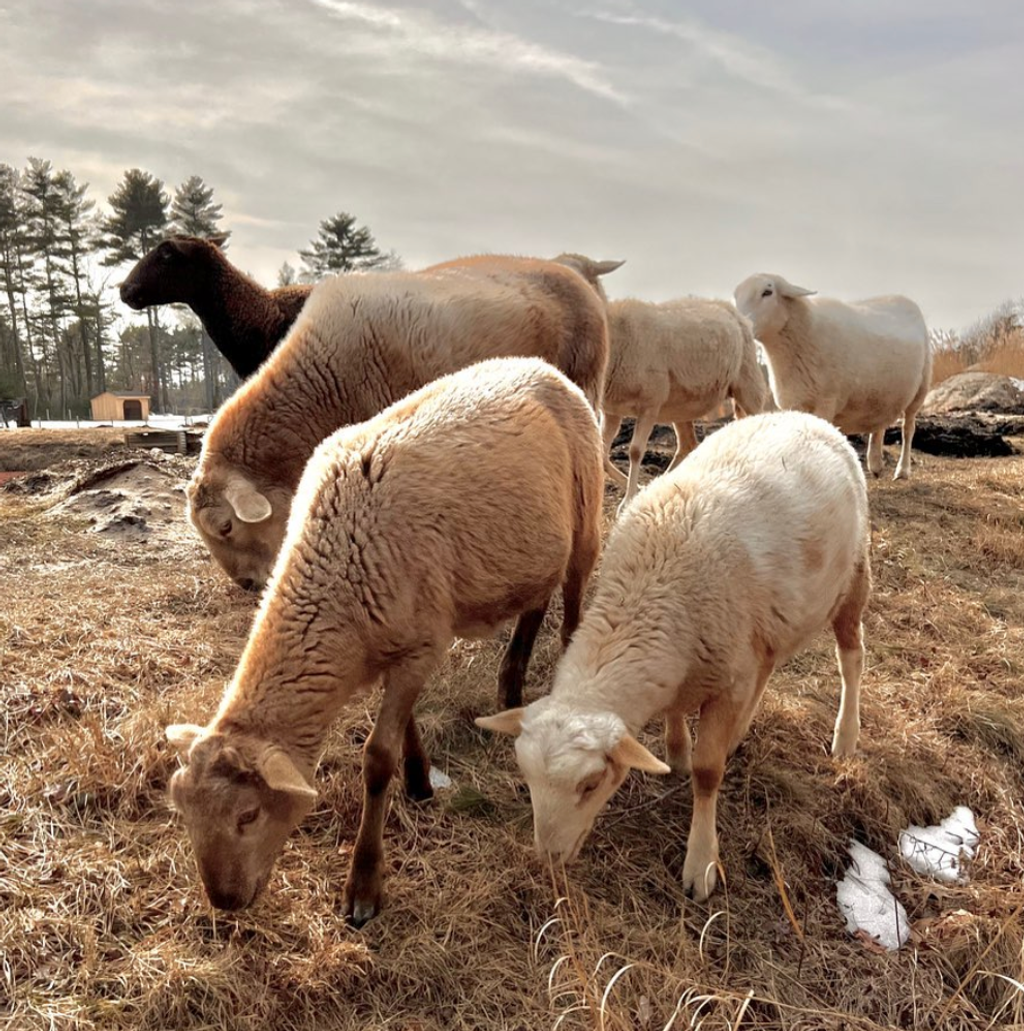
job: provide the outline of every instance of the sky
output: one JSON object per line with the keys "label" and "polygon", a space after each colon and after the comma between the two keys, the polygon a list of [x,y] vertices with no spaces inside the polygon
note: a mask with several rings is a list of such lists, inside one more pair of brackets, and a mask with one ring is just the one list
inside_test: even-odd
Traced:
{"label": "sky", "polygon": [[736,283],[755,271],[773,272],[821,293],[850,299],[891,292],[912,296],[935,328],[964,327],[1024,290],[1024,8],[1020,0],[691,0],[423,0],[413,3],[330,0],[0,1],[0,161],[22,167],[31,154],[68,168],[102,200],[130,166],[147,169],[173,188],[193,173],[203,175],[223,204],[232,260],[268,285],[314,234],[320,219],[348,210],[411,269],[467,253],[496,252],[551,256],[565,250],[627,261],[606,283],[609,295],[661,300],[688,294],[729,297]]}

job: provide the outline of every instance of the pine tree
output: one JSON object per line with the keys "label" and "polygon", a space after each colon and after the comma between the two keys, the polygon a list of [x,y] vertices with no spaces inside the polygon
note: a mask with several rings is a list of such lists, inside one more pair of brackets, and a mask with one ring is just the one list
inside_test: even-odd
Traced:
{"label": "pine tree", "polygon": [[[168,211],[169,199],[160,180],[139,169],[130,169],[109,199],[111,214],[102,220],[103,245],[107,251],[103,264],[114,265],[137,261],[165,236],[168,224]],[[167,408],[167,388],[161,367],[159,343],[159,327],[154,307],[146,308],[152,371],[151,388],[155,403]]]}
{"label": "pine tree", "polygon": [[170,215],[172,229],[176,233],[210,239],[216,239],[220,247],[225,248],[231,233],[220,229],[218,225],[222,217],[222,205],[213,202],[213,189],[207,185],[200,176],[193,175],[178,187],[173,197]]}
{"label": "pine tree", "polygon": [[[13,390],[26,397],[28,388],[25,366],[25,350],[18,324],[18,299],[24,296],[25,288],[21,271],[23,264],[22,256],[25,246],[25,228],[18,189],[19,174],[13,167],[0,163],[0,282],[7,301],[9,328],[8,342],[3,352],[3,365],[13,370]],[[30,333],[26,325],[26,343],[31,346]]]}
{"label": "pine tree", "polygon": [[365,270],[375,268],[388,259],[380,250],[367,227],[356,227],[355,217],[343,212],[320,222],[318,237],[311,241],[310,249],[299,252],[304,266],[301,279],[306,282],[316,281],[327,275],[356,270]]}
{"label": "pine tree", "polygon": [[296,284],[298,282],[298,278],[296,270],[289,262],[285,261],[278,271],[277,282],[278,287],[284,287]]}

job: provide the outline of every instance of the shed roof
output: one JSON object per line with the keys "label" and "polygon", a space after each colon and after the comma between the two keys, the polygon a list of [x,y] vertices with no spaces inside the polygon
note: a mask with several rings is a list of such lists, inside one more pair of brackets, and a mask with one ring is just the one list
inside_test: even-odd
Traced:
{"label": "shed roof", "polygon": [[127,399],[149,399],[151,394],[145,393],[138,393],[119,391],[105,391],[91,400],[108,395],[120,398]]}

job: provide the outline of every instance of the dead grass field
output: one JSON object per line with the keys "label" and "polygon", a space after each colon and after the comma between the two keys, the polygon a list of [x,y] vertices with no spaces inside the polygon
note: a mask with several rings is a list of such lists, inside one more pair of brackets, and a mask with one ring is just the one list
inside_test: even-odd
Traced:
{"label": "dead grass field", "polygon": [[[570,1029],[951,1029],[1024,1027],[1024,457],[954,461],[920,455],[912,483],[871,483],[876,591],[868,614],[861,751],[854,760],[834,761],[827,754],[839,683],[828,635],[775,676],[750,735],[728,767],[718,815],[727,885],[703,907],[684,898],[679,886],[691,802],[689,784],[634,774],[613,802],[575,868],[550,875],[532,861],[529,795],[517,779],[511,746],[475,729],[472,716],[493,710],[500,642],[459,643],[420,704],[421,726],[429,753],[455,784],[422,807],[394,792],[386,833],[389,867],[385,912],[358,933],[343,924],[340,896],[360,807],[360,745],[372,721],[373,698],[358,703],[334,730],[318,776],[321,802],[289,845],[261,902],[241,916],[216,913],[206,902],[182,828],[168,808],[164,788],[177,762],[161,739],[167,721],[207,719],[239,654],[255,604],[214,569],[185,525],[155,544],[93,534],[83,519],[48,512],[59,496],[0,492],[0,689],[4,714],[0,754],[0,1008],[10,1029],[235,1029],[440,1031]],[[894,886],[914,925],[913,940],[898,953],[883,954],[847,935],[834,896],[851,835],[891,859]],[[898,860],[897,833],[909,823],[936,823],[961,803],[977,814],[982,843],[967,885],[942,885],[914,874]],[[530,696],[545,688],[558,649],[550,616],[531,671]]]}

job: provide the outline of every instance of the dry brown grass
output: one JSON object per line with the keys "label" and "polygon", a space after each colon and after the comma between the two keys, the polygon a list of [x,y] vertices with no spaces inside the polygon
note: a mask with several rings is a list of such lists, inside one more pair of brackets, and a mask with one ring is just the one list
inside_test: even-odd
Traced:
{"label": "dry brown grass", "polygon": [[[391,1029],[423,1031],[470,1029],[797,1029],[1019,1028],[1024,1020],[1024,973],[1024,699],[1024,458],[952,461],[920,455],[911,484],[872,483],[876,591],[868,619],[862,750],[854,760],[834,761],[826,754],[837,697],[837,675],[828,636],[777,674],[749,737],[729,765],[719,813],[726,887],[704,907],[683,898],[679,882],[691,802],[688,784],[633,775],[604,817],[576,867],[544,872],[532,860],[529,803],[507,741],[486,737],[471,724],[473,715],[493,710],[500,642],[459,643],[422,701],[422,727],[429,752],[456,785],[422,808],[395,794],[386,831],[389,865],[385,912],[359,933],[344,926],[340,897],[360,805],[359,746],[371,723],[372,698],[358,705],[335,727],[318,778],[322,801],[287,848],[264,899],[249,913],[225,916],[208,908],[181,828],[167,806],[164,787],[176,761],[161,741],[166,721],[208,717],[238,656],[254,604],[214,570],[186,529],[162,551],[103,540],[81,524],[48,514],[50,500],[0,493],[0,693],[4,706],[0,832],[0,1001],[15,1029]],[[914,922],[914,941],[897,954],[876,954],[846,934],[835,904],[835,885],[852,834],[892,859],[895,888]],[[896,833],[909,822],[931,823],[962,802],[977,813],[983,841],[967,885],[940,885],[908,871],[895,856]],[[558,648],[549,622],[532,669],[531,694],[547,683]]]}
{"label": "dry brown grass", "polygon": [[977,361],[972,363],[972,358],[961,349],[948,347],[935,351],[933,358],[932,385],[936,385],[951,377],[969,369],[1024,379],[1024,330],[1017,329],[998,336],[986,342]]}

